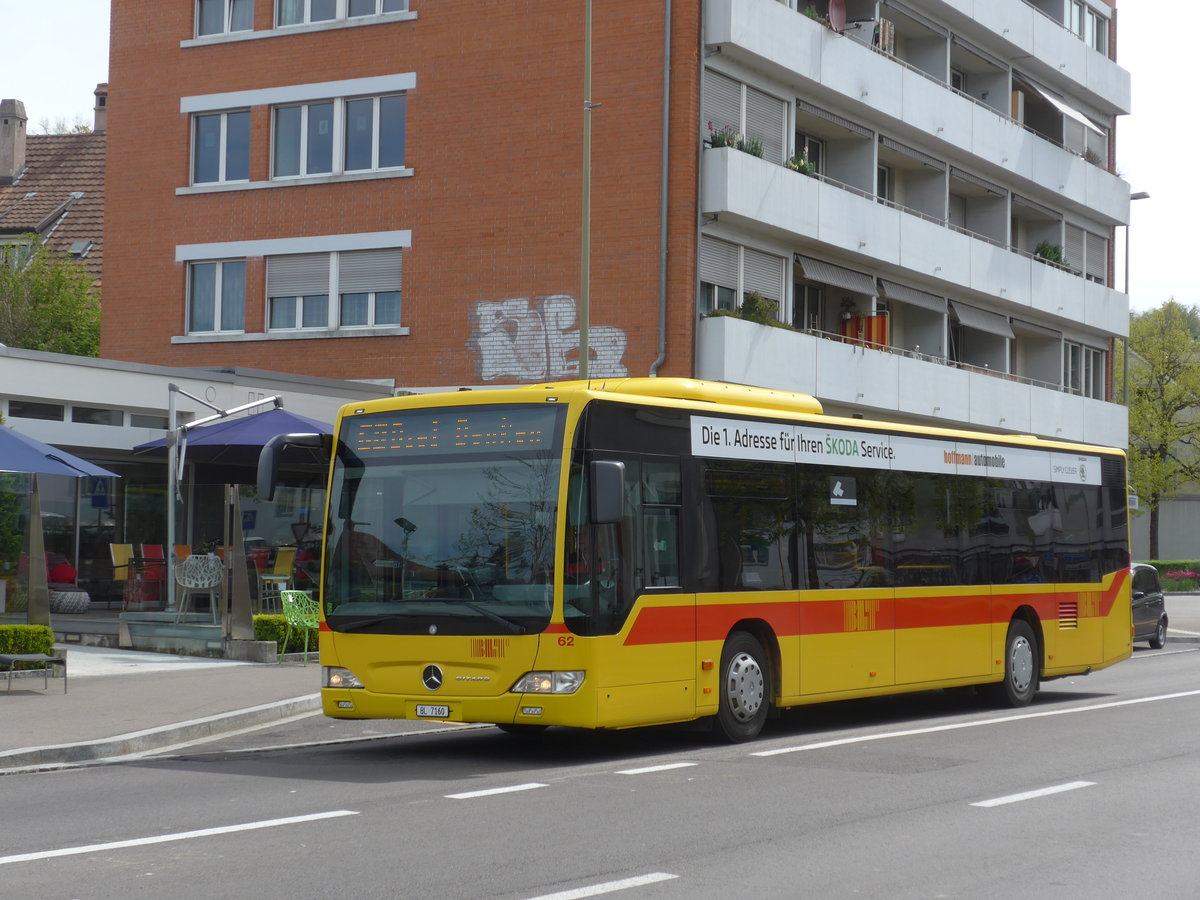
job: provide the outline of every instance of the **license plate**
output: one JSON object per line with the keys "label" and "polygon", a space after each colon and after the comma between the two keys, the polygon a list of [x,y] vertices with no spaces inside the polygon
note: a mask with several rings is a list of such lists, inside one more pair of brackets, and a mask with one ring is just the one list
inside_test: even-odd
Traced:
{"label": "license plate", "polygon": [[416,715],[419,717],[442,718],[448,718],[450,714],[450,710],[448,705],[416,705]]}

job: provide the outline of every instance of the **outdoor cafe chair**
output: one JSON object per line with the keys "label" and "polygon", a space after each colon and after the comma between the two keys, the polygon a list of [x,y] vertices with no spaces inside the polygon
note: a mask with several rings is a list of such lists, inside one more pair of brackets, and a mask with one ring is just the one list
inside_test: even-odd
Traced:
{"label": "outdoor cafe chair", "polygon": [[195,594],[208,593],[213,623],[218,621],[218,607],[219,587],[225,572],[224,562],[215,555],[198,554],[189,556],[175,565],[175,579],[181,590],[174,620],[178,623],[186,614]]}
{"label": "outdoor cafe chair", "polygon": [[304,634],[304,665],[308,664],[309,638],[312,630],[319,628],[319,605],[306,591],[290,590],[282,590],[280,594],[282,609],[286,624],[284,639],[280,644],[279,660],[281,663],[292,633],[294,629]]}
{"label": "outdoor cafe chair", "polygon": [[268,571],[258,574],[258,604],[260,612],[277,612],[282,599],[281,592],[290,589],[293,576],[293,569],[297,552],[295,547],[279,547],[276,552],[275,559]]}

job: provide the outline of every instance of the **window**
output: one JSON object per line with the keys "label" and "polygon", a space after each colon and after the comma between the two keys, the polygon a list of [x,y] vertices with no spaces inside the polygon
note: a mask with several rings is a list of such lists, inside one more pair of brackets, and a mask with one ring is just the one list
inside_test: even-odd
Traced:
{"label": "window", "polygon": [[715,284],[704,282],[701,286],[701,315],[708,315],[719,310],[733,312],[736,308],[736,293],[734,289]]}
{"label": "window", "polygon": [[891,173],[891,168],[880,164],[877,168],[877,196],[881,199],[887,201],[892,200]]}
{"label": "window", "polygon": [[1104,399],[1105,395],[1104,385],[1106,360],[1104,351],[1074,342],[1065,341],[1063,345],[1063,386],[1068,392],[1095,399]]}
{"label": "window", "polygon": [[188,333],[225,332],[243,331],[244,327],[245,295],[245,261],[241,260],[192,262],[189,273]]}
{"label": "window", "polygon": [[813,284],[796,284],[794,292],[794,303],[793,326],[801,331],[823,331],[824,313],[824,290],[822,286]]}
{"label": "window", "polygon": [[282,26],[296,25],[408,11],[408,0],[342,0],[339,10],[339,0],[279,0],[277,12],[277,25]]}
{"label": "window", "polygon": [[8,413],[10,417],[54,421],[64,421],[65,406],[58,404],[43,403],[32,401],[9,400]]}
{"label": "window", "polygon": [[404,166],[406,115],[406,94],[394,94],[386,96],[323,101],[293,106],[277,107],[274,112],[273,178],[281,178],[398,168]]}
{"label": "window", "polygon": [[274,330],[362,328],[400,325],[401,289],[401,252],[393,249],[293,255],[270,257],[267,262],[268,328]]}
{"label": "window", "polygon": [[958,92],[966,93],[967,89],[967,78],[965,73],[952,67],[950,72],[951,78],[951,87]]}
{"label": "window", "polygon": [[253,0],[198,0],[196,15],[197,26],[196,30],[197,36],[204,36],[253,30]]}
{"label": "window", "polygon": [[167,430],[170,426],[168,416],[164,415],[158,415],[134,413],[130,413],[130,426],[138,428],[146,428],[158,430]]}
{"label": "window", "polygon": [[1081,0],[1071,0],[1068,11],[1069,21],[1068,26],[1071,31],[1091,47],[1103,54],[1108,54],[1108,20]]}
{"label": "window", "polygon": [[193,116],[193,159],[192,184],[244,181],[249,179],[249,130],[250,118],[248,110]]}
{"label": "window", "polygon": [[77,405],[72,407],[71,418],[72,423],[92,424],[121,427],[124,423],[124,414],[123,410],[108,408],[81,406]]}

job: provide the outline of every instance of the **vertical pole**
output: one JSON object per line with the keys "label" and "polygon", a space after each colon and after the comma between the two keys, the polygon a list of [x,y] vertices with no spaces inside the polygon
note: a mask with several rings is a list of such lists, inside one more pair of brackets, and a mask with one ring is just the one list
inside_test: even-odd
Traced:
{"label": "vertical pole", "polygon": [[176,498],[179,490],[178,485],[177,460],[178,456],[178,435],[176,429],[176,385],[169,383],[168,426],[167,442],[168,446],[168,479],[166,504],[167,522],[167,545],[163,554],[167,557],[165,575],[166,583],[167,609],[172,611],[175,607],[174,549],[176,541]]}
{"label": "vertical pole", "polygon": [[588,379],[590,307],[590,220],[591,198],[591,118],[593,105],[591,97],[592,57],[592,0],[585,0],[584,92],[583,153],[583,174],[580,311],[579,348],[579,378]]}

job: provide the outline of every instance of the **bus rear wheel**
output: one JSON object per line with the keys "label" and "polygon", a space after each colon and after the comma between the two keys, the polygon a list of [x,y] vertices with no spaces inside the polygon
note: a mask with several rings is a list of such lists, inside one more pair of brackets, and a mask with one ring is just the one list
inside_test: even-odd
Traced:
{"label": "bus rear wheel", "polygon": [[993,686],[993,697],[1000,706],[1023,707],[1031,703],[1038,690],[1040,662],[1037,640],[1032,627],[1025,621],[1018,619],[1011,623],[1007,633],[1004,658],[1005,664],[1004,680],[999,684]]}
{"label": "bus rear wheel", "polygon": [[761,732],[769,710],[772,693],[770,668],[763,647],[754,637],[744,632],[734,632],[727,640],[722,652],[720,672],[720,702],[717,720],[718,729],[727,741],[736,743],[752,740]]}

